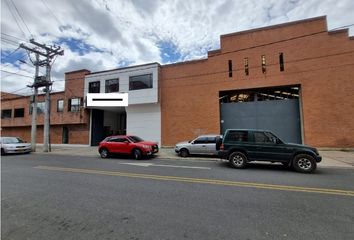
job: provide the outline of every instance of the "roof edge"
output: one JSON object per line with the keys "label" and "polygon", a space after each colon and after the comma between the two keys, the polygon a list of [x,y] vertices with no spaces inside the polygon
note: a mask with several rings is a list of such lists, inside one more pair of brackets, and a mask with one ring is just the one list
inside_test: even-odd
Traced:
{"label": "roof edge", "polygon": [[236,36],[236,35],[240,35],[252,32],[267,30],[273,29],[276,28],[283,27],[300,24],[305,22],[309,22],[322,20],[326,21],[327,18],[325,14],[324,16],[322,16],[311,18],[305,19],[289,22],[273,25],[257,28],[232,33],[220,35],[220,38]]}

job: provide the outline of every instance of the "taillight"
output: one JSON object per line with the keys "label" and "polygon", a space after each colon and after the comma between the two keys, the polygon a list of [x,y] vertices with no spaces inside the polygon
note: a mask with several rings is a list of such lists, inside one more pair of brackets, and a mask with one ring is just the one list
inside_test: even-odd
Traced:
{"label": "taillight", "polygon": [[220,146],[220,150],[224,150],[224,144],[221,144]]}

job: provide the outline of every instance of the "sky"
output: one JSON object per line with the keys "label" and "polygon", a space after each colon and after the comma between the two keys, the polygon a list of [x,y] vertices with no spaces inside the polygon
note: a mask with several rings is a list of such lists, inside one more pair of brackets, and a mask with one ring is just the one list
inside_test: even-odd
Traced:
{"label": "sky", "polygon": [[[1,0],[1,91],[26,95],[32,94],[32,90],[26,86],[32,83],[35,69],[31,61],[35,56],[18,47],[20,43],[33,47],[29,42],[29,38],[46,45],[59,46],[64,50],[64,55],[56,58],[52,66],[51,77],[53,83],[53,91],[62,91],[64,87],[64,72],[86,69],[94,72],[147,63],[156,62],[163,64],[206,58],[208,51],[220,48],[220,35],[293,21],[327,15],[328,30],[334,29],[349,25],[349,35],[354,36],[354,0],[348,0],[226,0],[85,0]],[[40,68],[40,75],[44,75],[46,69]]]}

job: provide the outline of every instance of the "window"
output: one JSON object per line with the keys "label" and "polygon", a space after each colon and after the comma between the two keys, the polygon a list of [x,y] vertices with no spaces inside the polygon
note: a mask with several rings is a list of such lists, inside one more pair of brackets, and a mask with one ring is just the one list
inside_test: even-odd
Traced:
{"label": "window", "polygon": [[229,60],[228,62],[229,76],[231,79],[232,75],[232,60]]}
{"label": "window", "polygon": [[60,99],[61,100],[57,100],[57,112],[63,112],[64,106],[64,100]]}
{"label": "window", "polygon": [[13,117],[12,116],[12,109],[5,109],[1,111],[1,119],[5,119]]}
{"label": "window", "polygon": [[14,118],[23,117],[24,117],[24,108],[17,108],[19,109],[14,109]]}
{"label": "window", "polygon": [[[44,113],[45,109],[45,102],[37,102],[37,114],[41,114]],[[33,111],[33,104],[35,103],[31,103],[30,106],[29,110],[29,114],[31,115]]]}
{"label": "window", "polygon": [[94,82],[90,82],[89,84],[89,88],[88,92],[91,93],[100,93],[100,82],[98,81]]}
{"label": "window", "polygon": [[279,59],[280,71],[284,71],[284,58],[283,53],[279,53]]}
{"label": "window", "polygon": [[204,144],[208,143],[208,138],[206,137],[201,137],[197,138],[195,141],[194,139],[194,144]]}
{"label": "window", "polygon": [[261,58],[262,68],[262,72],[265,73],[266,73],[266,60],[265,55],[262,55]]}
{"label": "window", "polygon": [[207,140],[208,138],[207,143],[216,143],[216,137],[208,137]]}
{"label": "window", "polygon": [[111,80],[106,80],[105,83],[105,93],[118,92],[119,92],[119,79],[109,79]]}
{"label": "window", "polygon": [[229,141],[242,142],[248,142],[248,132],[246,131],[232,131],[228,134],[227,135],[227,139],[225,139],[225,141]]}
{"label": "window", "polygon": [[111,138],[106,142],[123,142],[128,141],[126,138]]}
{"label": "window", "polygon": [[244,58],[244,63],[245,75],[248,76],[249,74],[249,62],[248,58]]}
{"label": "window", "polygon": [[272,134],[273,133],[267,132],[254,132],[254,138],[256,143],[272,143],[272,144],[277,142],[277,137]]}
{"label": "window", "polygon": [[80,109],[81,103],[81,101],[82,103],[81,98],[71,98],[73,99],[69,99],[68,104],[68,111],[71,112],[78,112]]}
{"label": "window", "polygon": [[129,90],[135,90],[151,88],[153,87],[152,78],[152,74],[145,74],[147,75],[131,76],[129,79]]}

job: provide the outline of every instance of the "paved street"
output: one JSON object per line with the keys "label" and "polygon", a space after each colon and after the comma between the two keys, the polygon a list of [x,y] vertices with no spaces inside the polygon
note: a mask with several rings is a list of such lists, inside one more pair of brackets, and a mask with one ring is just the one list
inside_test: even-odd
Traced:
{"label": "paved street", "polygon": [[319,167],[315,174],[302,174],[294,172],[276,164],[269,165],[255,164],[244,170],[236,170],[229,167],[227,163],[217,161],[160,159],[151,159],[138,161],[127,158],[101,159],[97,156],[78,156],[47,154],[30,154],[26,155],[3,156],[1,161],[2,167],[2,239],[32,239],[36,240],[49,239],[179,239],[351,239],[354,233],[354,168],[343,168]]}

